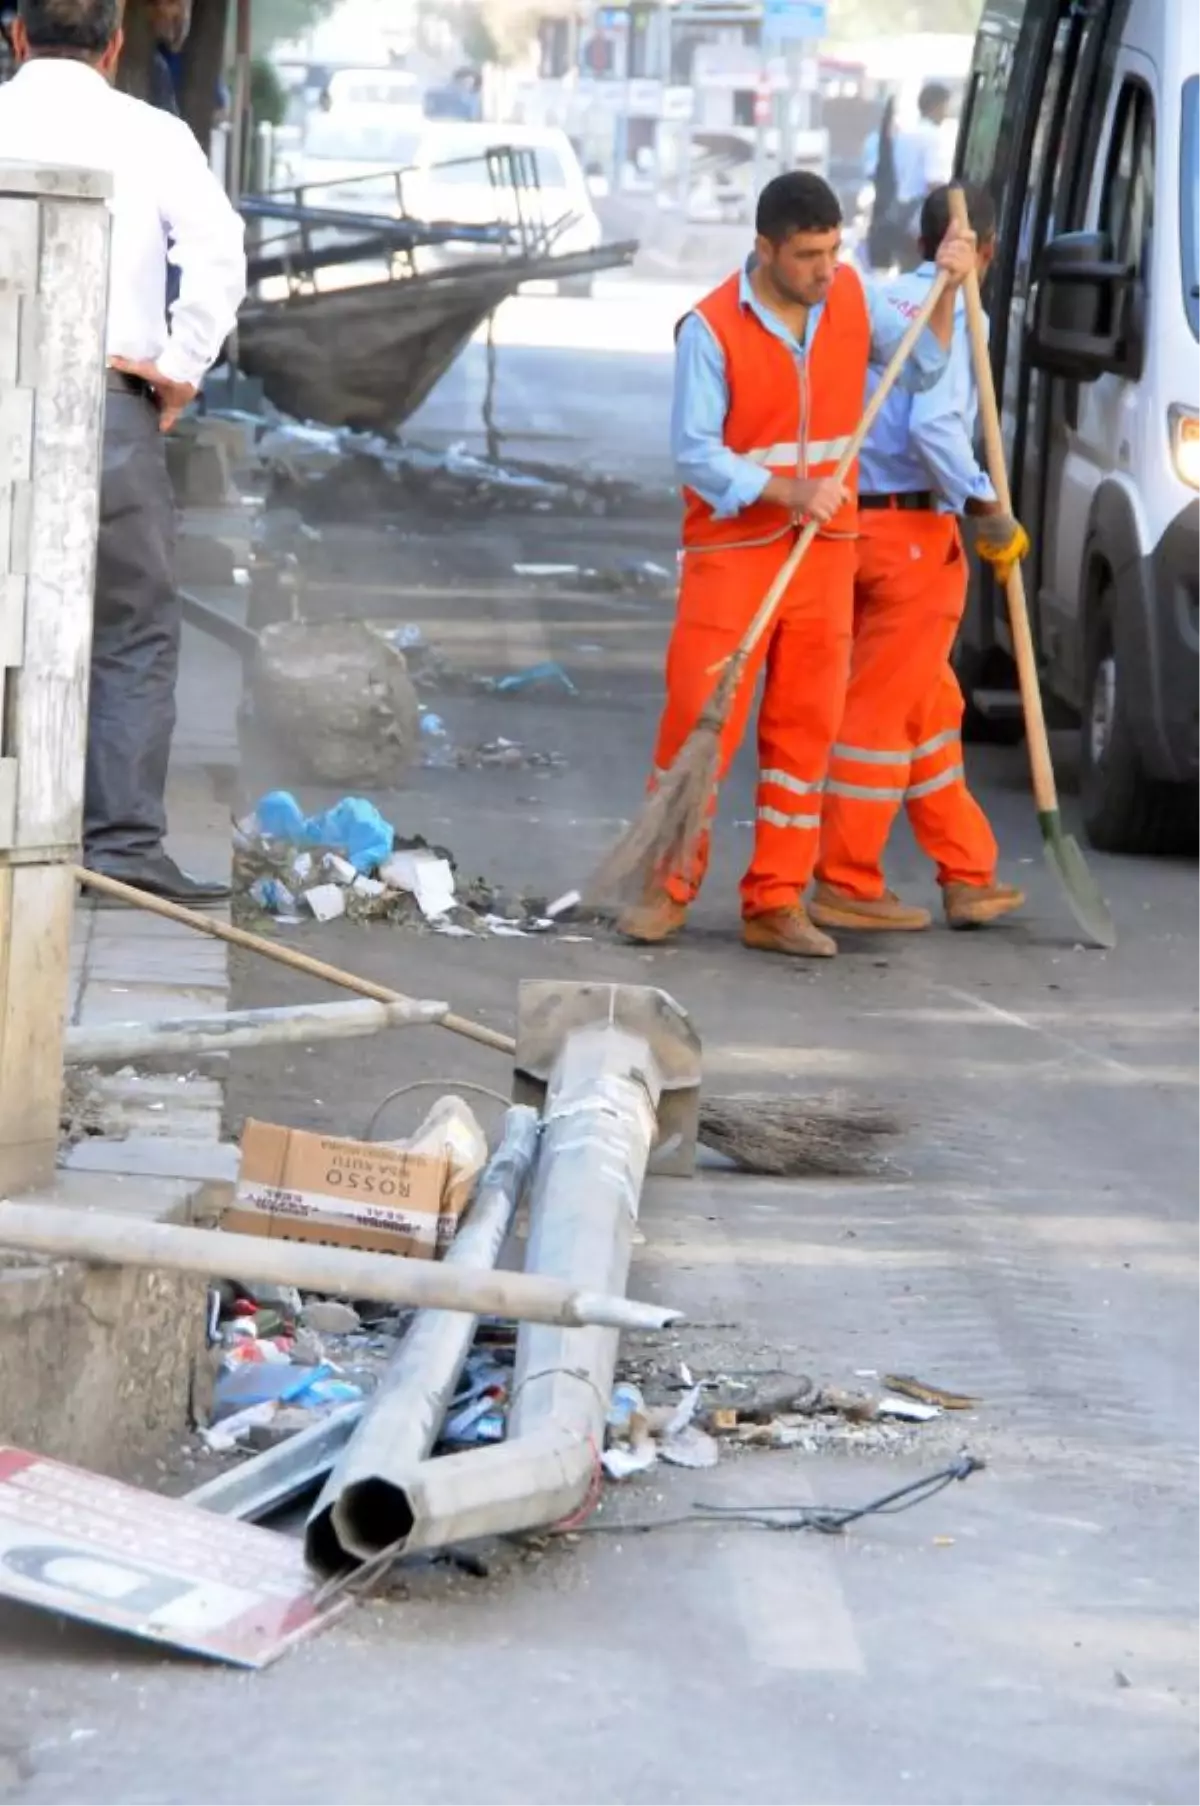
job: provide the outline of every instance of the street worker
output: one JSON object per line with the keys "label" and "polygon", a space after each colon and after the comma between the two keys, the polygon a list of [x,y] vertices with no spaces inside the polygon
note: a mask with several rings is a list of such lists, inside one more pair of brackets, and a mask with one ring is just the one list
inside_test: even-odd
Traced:
{"label": "street worker", "polygon": [[[774,622],[746,666],[722,739],[719,777],[727,770],[749,721],[758,675],[766,669],[758,725],[759,775],[753,857],[742,884],[743,941],[750,947],[786,954],[832,957],[836,943],[810,922],[802,900],[817,856],[821,801],[830,749],[842,715],[850,662],[857,521],[855,469],[842,484],[832,476],[861,418],[869,361],[891,356],[909,323],[839,258],[842,220],[837,198],[823,179],[796,171],[769,182],[758,202],[754,256],[687,315],[678,328],[672,440],[684,501],[682,572],[677,614],[666,663],[666,701],[654,758],[659,773],[671,767],[718,682],[716,667],[732,654],[808,518],[822,529],[793,577]],[[707,836],[693,870],[665,873],[651,895],[621,918],[622,931],[637,942],[661,942],[681,927],[707,866]],[[953,295],[945,294],[906,368],[907,386],[925,389],[942,374],[953,323]],[[951,226],[935,258],[956,286],[974,263],[974,235]]]}
{"label": "street worker", "polygon": [[[187,905],[214,902],[228,895],[228,885],[190,877],[165,852],[165,787],[173,724],[182,614],[172,572],[176,511],[162,439],[194,396],[234,324],[246,284],[242,223],[211,171],[196,139],[180,119],[117,91],[111,86],[122,47],[121,0],[20,0],[12,35],[20,69],[0,91],[0,159],[105,170],[113,179],[106,394],[95,590],[84,816],[84,863],[143,890]],[[179,272],[178,294],[168,309],[168,266]]]}
{"label": "street worker", "polygon": [[[969,572],[957,517],[963,514],[978,521],[976,546],[1001,580],[1029,547],[1024,531],[1000,506],[973,449],[978,408],[965,303],[959,295],[948,367],[936,385],[916,397],[892,392],[861,454],[854,650],[845,714],[833,746],[811,918],[826,929],[919,930],[930,925],[929,911],[902,903],[885,886],[882,862],[888,836],[902,804],[921,849],[935,862],[947,923],[956,928],[979,926],[1017,910],[1025,900],[1019,888],[996,881],[997,846],[984,813],[967,788],[960,735],[965,703],[949,659],[966,604]],[[926,199],[919,222],[924,263],[887,286],[887,300],[902,321],[916,314],[936,274],[935,257],[950,218],[950,189],[944,185]],[[965,189],[981,279],[995,254],[995,209],[986,191]]]}

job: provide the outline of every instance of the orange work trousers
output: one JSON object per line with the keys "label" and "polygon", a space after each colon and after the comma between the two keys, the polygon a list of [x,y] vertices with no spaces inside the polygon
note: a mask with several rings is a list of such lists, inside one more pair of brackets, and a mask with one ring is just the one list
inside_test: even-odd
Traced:
{"label": "orange work trousers", "polygon": [[[753,857],[741,885],[743,915],[751,916],[794,905],[811,879],[818,849],[822,796],[831,746],[842,715],[850,666],[856,549],[854,540],[817,539],[794,577],[774,619],[743,674],[721,741],[718,780],[723,779],[746,731],[760,673],[765,679],[757,727],[759,768]],[[792,534],[764,546],[686,552],[684,556],[678,610],[666,662],[666,700],[655,751],[656,773],[665,772],[675,760],[718,682],[717,666],[731,655],[796,540]],[[709,837],[706,833],[692,870],[668,874],[665,887],[678,903],[690,903],[700,887],[708,862]]]}
{"label": "orange work trousers", "polygon": [[985,815],[966,787],[961,740],[963,697],[949,660],[966,601],[968,565],[954,516],[882,508],[860,511],[852,669],[844,716],[832,751],[818,867],[820,879],[848,895],[877,900],[884,892],[883,853],[897,813],[903,804],[919,846],[936,863],[939,883],[990,884],[994,879],[998,848]]}

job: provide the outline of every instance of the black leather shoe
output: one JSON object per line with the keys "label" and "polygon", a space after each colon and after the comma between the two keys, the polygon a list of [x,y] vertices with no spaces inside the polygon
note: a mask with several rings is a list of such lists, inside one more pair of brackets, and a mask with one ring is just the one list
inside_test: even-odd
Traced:
{"label": "black leather shoe", "polygon": [[165,851],[160,850],[137,860],[118,862],[88,861],[89,868],[120,881],[138,890],[185,906],[198,907],[220,903],[230,898],[231,890],[229,883],[199,879],[185,873]]}

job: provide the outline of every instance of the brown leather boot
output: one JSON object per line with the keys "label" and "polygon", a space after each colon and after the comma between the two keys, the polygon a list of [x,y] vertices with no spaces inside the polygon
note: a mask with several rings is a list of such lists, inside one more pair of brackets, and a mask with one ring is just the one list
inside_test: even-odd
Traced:
{"label": "brown leather boot", "polygon": [[666,941],[682,928],[686,920],[687,908],[663,893],[630,907],[618,918],[618,932],[625,938],[638,944],[653,945]]}
{"label": "brown leather boot", "polygon": [[800,957],[831,958],[838,952],[835,941],[815,927],[802,903],[793,906],[746,917],[743,921],[742,941],[748,948]]}
{"label": "brown leather boot", "polygon": [[1018,886],[996,883],[980,886],[963,883],[955,883],[944,886],[943,899],[946,922],[951,929],[966,929],[986,925],[1021,908],[1026,900],[1024,892]]}
{"label": "brown leather boot", "polygon": [[858,931],[914,932],[929,928],[931,921],[930,911],[905,904],[889,890],[877,899],[860,899],[825,883],[817,883],[810,909],[812,920],[823,928]]}

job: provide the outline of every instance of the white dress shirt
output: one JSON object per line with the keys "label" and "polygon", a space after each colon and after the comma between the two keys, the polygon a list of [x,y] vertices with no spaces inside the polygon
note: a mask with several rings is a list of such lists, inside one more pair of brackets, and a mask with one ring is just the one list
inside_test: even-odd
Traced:
{"label": "white dress shirt", "polygon": [[952,140],[942,126],[922,116],[914,126],[896,134],[893,151],[895,166],[897,197],[903,204],[923,200],[930,190],[949,182],[951,174]]}
{"label": "white dress shirt", "polygon": [[[193,133],[180,119],[113,89],[97,70],[78,59],[31,58],[0,91],[0,160],[105,170],[113,175],[111,259],[107,344],[108,357],[153,361],[167,378],[198,386],[232,328],[246,289],[243,225],[211,171]],[[167,319],[167,258],[180,273],[178,296]]]}

